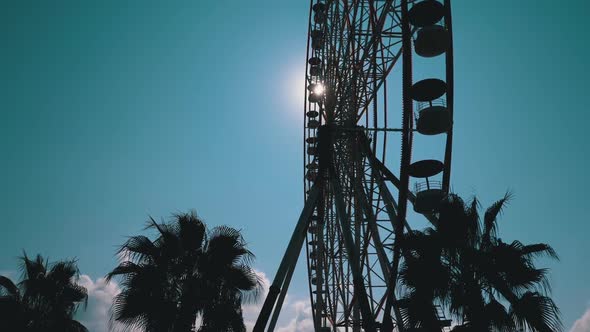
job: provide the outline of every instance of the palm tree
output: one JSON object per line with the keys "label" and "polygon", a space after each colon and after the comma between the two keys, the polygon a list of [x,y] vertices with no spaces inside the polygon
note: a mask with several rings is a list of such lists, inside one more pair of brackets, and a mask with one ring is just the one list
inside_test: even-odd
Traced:
{"label": "palm tree", "polygon": [[142,235],[130,237],[120,249],[119,254],[125,257],[122,263],[107,275],[107,281],[117,276],[121,278],[122,292],[115,298],[112,308],[112,322],[122,323],[125,329],[139,328],[147,332],[183,332],[194,331],[197,315],[202,314],[202,330],[206,330],[209,326],[230,328],[223,324],[229,321],[239,321],[232,330],[239,331],[243,326],[241,319],[241,301],[250,299],[256,295],[261,283],[249,265],[254,256],[246,249],[246,245],[239,231],[226,227],[216,227],[208,234],[205,224],[192,212],[175,215],[170,223],[158,223],[150,217],[147,228],[156,230],[157,236],[153,241]]}
{"label": "palm tree", "polygon": [[459,323],[452,331],[549,331],[561,331],[562,327],[557,307],[549,296],[550,286],[547,277],[548,269],[534,267],[534,258],[542,256],[558,259],[555,251],[548,245],[544,243],[525,245],[518,241],[505,243],[497,235],[497,218],[510,199],[509,193],[488,208],[481,221],[478,211],[478,202],[475,198],[467,205],[458,195],[449,195],[438,210],[439,222],[437,227],[409,233],[402,242],[406,259],[400,269],[400,279],[408,289],[407,295],[399,302],[407,326],[411,328],[424,328],[428,330],[440,330],[438,310],[437,305],[449,310]]}
{"label": "palm tree", "polygon": [[252,253],[246,249],[244,240],[238,230],[222,226],[214,229],[208,242],[202,265],[203,276],[207,281],[209,293],[206,298],[211,300],[203,309],[202,325],[199,331],[203,332],[210,331],[225,331],[240,332],[245,331],[241,310],[241,304],[243,300],[250,301],[256,298],[260,289],[260,285],[257,277],[248,266],[254,257]]}
{"label": "palm tree", "polygon": [[25,253],[21,260],[21,268],[23,272],[23,280],[17,284],[13,283],[9,278],[0,276],[0,321],[10,326],[12,330],[26,332],[49,331],[79,332],[88,331],[84,326],[73,318],[80,304],[87,302],[87,294],[86,289],[78,284],[79,274],[75,260],[61,261],[50,264],[39,255],[31,260]]}

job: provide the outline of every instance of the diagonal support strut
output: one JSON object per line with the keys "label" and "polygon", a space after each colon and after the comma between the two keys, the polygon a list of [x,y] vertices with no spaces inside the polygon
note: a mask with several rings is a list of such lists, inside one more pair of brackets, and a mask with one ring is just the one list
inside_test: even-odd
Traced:
{"label": "diagonal support strut", "polygon": [[[314,183],[311,189],[297,224],[290,240],[286,251],[282,259],[278,270],[269,289],[269,292],[266,298],[253,330],[253,332],[263,332],[267,324],[273,309],[280,312],[280,308],[283,300],[286,293],[302,247],[308,225],[319,198],[321,189],[321,181]],[[279,298],[279,302],[277,304],[277,298]]]}

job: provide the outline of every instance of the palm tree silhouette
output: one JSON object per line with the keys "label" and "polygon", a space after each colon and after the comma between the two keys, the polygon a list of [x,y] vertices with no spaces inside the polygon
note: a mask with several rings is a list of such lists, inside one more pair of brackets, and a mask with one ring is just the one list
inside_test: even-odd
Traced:
{"label": "palm tree silhouette", "polygon": [[550,287],[547,277],[548,269],[534,267],[534,258],[544,256],[557,259],[555,251],[545,243],[525,245],[518,241],[505,243],[498,236],[497,218],[510,199],[510,193],[486,209],[482,221],[478,212],[479,203],[475,198],[467,205],[458,195],[450,195],[441,205],[437,227],[409,233],[402,242],[405,259],[400,269],[400,279],[409,291],[399,302],[406,325],[411,328],[418,328],[429,331],[441,330],[440,308],[447,309],[458,322],[452,331],[562,331],[559,309],[548,295]]}
{"label": "palm tree silhouette", "polygon": [[152,240],[142,235],[130,237],[118,252],[126,258],[116,268],[107,275],[107,281],[117,276],[121,279],[122,292],[114,298],[111,321],[122,323],[125,329],[139,328],[145,331],[170,332],[183,332],[194,331],[196,318],[200,313],[202,324],[200,331],[244,331],[244,326],[241,313],[241,302],[256,298],[261,285],[256,275],[249,265],[254,257],[252,253],[246,249],[246,245],[239,231],[225,226],[217,227],[208,233],[205,225],[193,212],[175,215],[170,223],[158,223],[150,217],[147,229],[155,229],[158,233],[156,239]]}
{"label": "palm tree silhouette", "polygon": [[17,284],[13,283],[8,277],[0,276],[0,320],[3,326],[9,326],[8,331],[25,332],[57,331],[72,332],[79,332],[88,331],[82,324],[72,318],[81,303],[86,304],[87,298],[86,289],[78,284],[79,272],[75,260],[61,261],[50,264],[39,254],[32,260],[25,254],[20,259],[23,276],[21,281]]}

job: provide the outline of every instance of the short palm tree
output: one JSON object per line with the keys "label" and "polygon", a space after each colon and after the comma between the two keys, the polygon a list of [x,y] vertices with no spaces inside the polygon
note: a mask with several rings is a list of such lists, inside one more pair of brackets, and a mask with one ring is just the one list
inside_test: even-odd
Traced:
{"label": "short palm tree", "polygon": [[61,261],[50,264],[39,255],[31,260],[25,253],[21,260],[21,268],[23,272],[23,279],[17,285],[8,278],[0,276],[0,321],[10,326],[12,331],[26,332],[49,331],[79,332],[88,331],[84,326],[73,318],[80,304],[87,302],[87,290],[78,284],[79,274],[75,260]]}
{"label": "short palm tree", "polygon": [[548,269],[535,268],[534,257],[545,256],[557,259],[555,251],[548,245],[544,243],[525,245],[518,241],[505,243],[497,235],[497,218],[511,197],[507,195],[487,208],[481,221],[478,211],[478,203],[475,198],[467,205],[458,195],[449,195],[439,209],[439,222],[437,227],[409,233],[403,241],[405,260],[400,269],[400,280],[409,289],[408,293],[399,303],[408,327],[440,331],[438,306],[448,309],[460,324],[452,331],[560,331],[562,327],[557,306],[548,295],[550,287],[547,277]]}
{"label": "short palm tree", "polygon": [[216,227],[208,234],[205,224],[192,212],[175,215],[170,223],[158,223],[150,218],[147,228],[156,230],[158,236],[153,240],[143,235],[130,237],[120,249],[119,254],[126,258],[111,272],[107,275],[107,280],[117,276],[121,278],[122,292],[115,298],[112,309],[112,321],[122,323],[124,329],[139,328],[147,332],[183,332],[194,331],[197,315],[202,314],[202,330],[206,330],[211,326],[223,332],[228,322],[238,322],[232,330],[239,331],[243,326],[241,319],[241,301],[249,299],[256,294],[260,286],[259,280],[249,265],[253,257],[252,253],[246,249],[246,245],[239,231],[226,227]]}

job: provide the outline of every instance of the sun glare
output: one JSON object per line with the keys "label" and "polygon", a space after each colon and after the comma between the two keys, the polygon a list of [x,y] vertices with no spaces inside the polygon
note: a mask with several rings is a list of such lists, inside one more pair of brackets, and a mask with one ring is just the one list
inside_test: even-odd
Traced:
{"label": "sun glare", "polygon": [[317,84],[316,84],[314,88],[313,93],[317,95],[323,95],[325,88],[323,84],[319,83]]}

